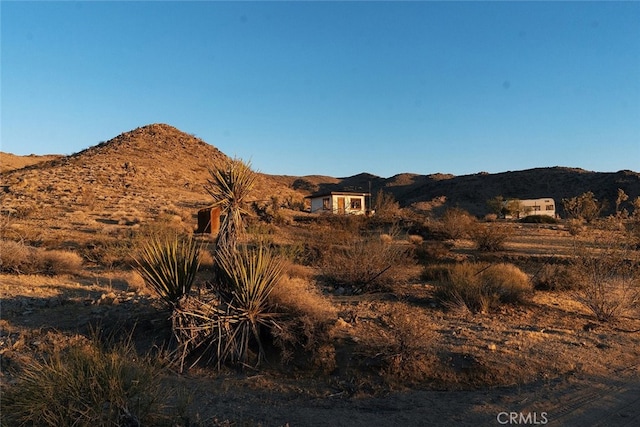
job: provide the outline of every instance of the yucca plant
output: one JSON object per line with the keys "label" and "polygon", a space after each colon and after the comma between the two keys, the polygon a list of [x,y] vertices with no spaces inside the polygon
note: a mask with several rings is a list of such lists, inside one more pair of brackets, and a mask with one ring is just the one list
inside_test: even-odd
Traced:
{"label": "yucca plant", "polygon": [[147,242],[143,245],[138,256],[134,260],[134,267],[141,275],[145,281],[167,304],[172,311],[177,307],[181,299],[189,293],[200,265],[200,252],[201,246],[190,236],[182,236],[178,234],[161,236],[151,236]]}
{"label": "yucca plant", "polygon": [[275,321],[276,314],[269,303],[268,298],[274,288],[280,281],[284,264],[282,259],[274,255],[268,247],[261,245],[254,248],[243,247],[238,251],[223,250],[219,255],[219,263],[223,274],[220,280],[224,281],[224,286],[231,291],[231,300],[229,305],[232,312],[238,316],[238,321],[233,327],[229,337],[228,355],[235,362],[246,363],[251,339],[253,338],[258,346],[258,364],[264,356],[264,351],[260,335],[260,330],[262,326],[269,328],[276,326]]}
{"label": "yucca plant", "polygon": [[174,333],[179,344],[178,360],[182,369],[186,357],[198,352],[199,356],[194,364],[208,351],[214,349],[213,357],[217,360],[218,369],[225,362],[229,361],[234,364],[247,365],[250,354],[250,345],[253,341],[257,346],[256,367],[264,357],[264,348],[261,337],[261,328],[271,328],[278,327],[276,322],[277,314],[267,299],[280,280],[284,264],[282,259],[274,255],[270,249],[262,245],[253,248],[241,247],[236,251],[221,249],[217,257],[221,273],[218,278],[217,295],[208,301],[198,299],[189,301],[184,309],[176,310],[173,317]]}
{"label": "yucca plant", "polygon": [[220,227],[216,248],[228,248],[235,251],[239,239],[244,232],[244,217],[249,213],[246,208],[248,195],[255,185],[257,174],[250,168],[250,163],[246,163],[240,159],[232,159],[223,168],[209,168],[210,178],[204,188],[214,199],[213,205],[221,208],[222,221]]}

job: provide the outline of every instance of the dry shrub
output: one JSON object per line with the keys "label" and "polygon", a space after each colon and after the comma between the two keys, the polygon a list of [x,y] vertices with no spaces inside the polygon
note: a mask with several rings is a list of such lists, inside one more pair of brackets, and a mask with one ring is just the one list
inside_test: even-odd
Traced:
{"label": "dry shrub", "polygon": [[483,251],[493,252],[502,250],[509,235],[507,228],[496,224],[488,224],[476,223],[469,231],[469,235],[476,245],[478,250]]}
{"label": "dry shrub", "polygon": [[358,322],[351,331],[358,343],[358,347],[355,351],[356,359],[363,367],[374,368],[374,372],[381,376],[388,385],[405,387],[412,384],[416,384],[436,377],[440,367],[435,349],[435,345],[437,334],[430,326],[433,321],[424,312],[406,303],[400,302],[395,304],[375,303],[367,308],[361,306],[356,307],[356,312],[364,316],[370,314],[376,317],[376,321]]}
{"label": "dry shrub", "polygon": [[581,244],[576,247],[576,253],[572,262],[572,267],[576,273],[582,285],[576,293],[576,299],[588,308],[601,321],[609,321],[618,318],[637,305],[640,300],[640,254],[635,250],[613,230],[606,230],[600,234],[591,236],[592,240],[590,244]]}
{"label": "dry shrub", "polygon": [[77,253],[71,251],[61,250],[46,250],[28,246],[21,242],[9,241],[3,241],[0,241],[0,270],[7,272],[21,274],[45,274],[49,275],[70,274],[76,274],[81,269],[83,260]]}
{"label": "dry shrub", "polygon": [[335,350],[329,336],[331,326],[335,324],[337,317],[337,308],[320,291],[317,287],[305,279],[286,275],[273,290],[269,298],[271,303],[284,314],[279,323],[280,327],[272,331],[276,344],[280,348],[283,360],[285,363],[290,361],[298,349],[302,349],[309,357],[313,365],[328,373],[335,369]]}
{"label": "dry shrub", "polygon": [[387,243],[378,238],[370,237],[363,237],[353,239],[341,245],[332,247],[323,254],[321,270],[324,276],[335,285],[349,288],[355,293],[375,291],[390,285],[402,276],[403,271],[412,261],[411,257],[406,248],[394,243]]}
{"label": "dry shrub", "polygon": [[587,228],[583,220],[581,219],[576,218],[572,218],[566,221],[566,228],[570,235],[575,236],[579,235],[587,230]]}
{"label": "dry shrub", "polygon": [[498,215],[494,213],[489,213],[484,216],[484,220],[487,222],[493,222],[497,221],[498,217]]}
{"label": "dry shrub", "polygon": [[447,305],[465,307],[473,312],[487,312],[493,310],[504,303],[522,303],[532,291],[532,286],[528,276],[514,265],[503,263],[497,264],[475,263],[466,262],[447,266],[446,271],[439,274],[443,277],[435,282],[437,297]]}
{"label": "dry shrub", "polygon": [[441,231],[448,237],[452,239],[459,239],[467,236],[470,230],[477,221],[476,218],[463,209],[455,208],[449,208],[442,216],[440,224]]}
{"label": "dry shrub", "polygon": [[271,293],[269,300],[275,305],[283,308],[286,312],[309,316],[312,319],[317,322],[325,322],[330,321],[334,322],[337,318],[337,309],[328,298],[324,296],[318,288],[308,281],[302,278],[285,275]]}
{"label": "dry shrub", "polygon": [[81,256],[74,252],[65,250],[50,250],[46,251],[40,251],[39,256],[39,262],[42,267],[42,273],[51,275],[72,274],[77,274],[82,266],[83,260]]}
{"label": "dry shrub", "polygon": [[76,343],[65,349],[55,351],[42,361],[34,360],[19,373],[16,383],[2,392],[2,422],[7,425],[70,426],[123,425],[153,425],[162,419],[163,406],[167,398],[161,387],[161,373],[163,368],[158,359],[147,355],[141,356],[136,353],[131,342],[121,343],[105,346],[96,340],[89,343]]}
{"label": "dry shrub", "polygon": [[420,246],[416,248],[414,252],[416,258],[420,263],[425,264],[432,262],[440,262],[450,257],[452,245],[451,242],[433,241],[424,241]]}
{"label": "dry shrub", "polygon": [[137,271],[134,270],[123,273],[123,279],[127,284],[129,289],[137,293],[149,293],[152,291],[146,285],[144,278]]}
{"label": "dry shrub", "polygon": [[580,274],[574,267],[554,264],[545,264],[535,275],[532,280],[535,289],[543,290],[556,291],[577,290],[582,286],[582,282],[580,278]]}
{"label": "dry shrub", "polygon": [[414,245],[421,245],[423,242],[423,237],[419,235],[409,235],[408,238],[409,243],[413,244]]}
{"label": "dry shrub", "polygon": [[0,240],[0,270],[4,272],[17,273],[30,273],[33,256],[36,248],[30,247],[22,243],[9,240]]}
{"label": "dry shrub", "polygon": [[393,237],[390,235],[385,233],[380,235],[380,239],[382,243],[388,244],[392,242],[393,241]]}

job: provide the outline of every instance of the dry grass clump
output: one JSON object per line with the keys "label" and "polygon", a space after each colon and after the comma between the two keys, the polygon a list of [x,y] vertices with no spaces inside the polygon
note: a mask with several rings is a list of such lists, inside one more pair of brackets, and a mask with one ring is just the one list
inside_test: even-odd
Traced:
{"label": "dry grass clump", "polygon": [[83,260],[77,253],[65,250],[49,250],[28,246],[21,242],[2,240],[0,243],[0,271],[19,274],[41,274],[50,275],[77,274],[82,266]]}
{"label": "dry grass clump", "polygon": [[412,257],[404,246],[373,237],[357,237],[338,245],[334,245],[322,254],[321,269],[324,276],[334,285],[348,288],[354,293],[375,291],[389,285],[402,276],[403,271],[412,261]]}
{"label": "dry grass clump", "polygon": [[476,245],[478,250],[483,251],[492,252],[499,251],[504,249],[504,245],[509,236],[509,232],[506,227],[495,224],[491,224],[475,223],[469,230],[469,237],[473,240]]}
{"label": "dry grass clump", "polygon": [[271,293],[269,299],[274,305],[281,307],[287,312],[308,316],[316,322],[335,321],[337,318],[337,309],[328,298],[323,295],[319,289],[307,280],[299,277],[292,277],[286,274]]}
{"label": "dry grass clump", "polygon": [[421,245],[423,242],[424,238],[420,235],[409,235],[407,239],[409,243],[413,244],[414,245]]}
{"label": "dry grass clump", "polygon": [[402,302],[393,303],[381,302],[366,303],[362,302],[345,314],[346,318],[353,315],[362,316],[363,320],[354,322],[345,332],[358,344],[353,350],[353,360],[348,363],[356,368],[359,376],[369,373],[373,375],[374,384],[369,384],[375,388],[381,385],[376,380],[382,380],[384,387],[404,387],[422,383],[438,377],[438,371],[442,369],[437,353],[437,333],[433,328],[432,319],[423,311],[409,304]]}
{"label": "dry grass clump", "polygon": [[336,368],[335,355],[335,348],[330,337],[331,327],[336,323],[338,316],[337,309],[328,298],[323,295],[319,289],[307,280],[302,278],[285,275],[272,292],[269,299],[276,308],[282,315],[278,323],[279,327],[272,330],[276,344],[279,348],[284,362],[289,362],[300,348],[304,351],[313,365],[328,373]]}
{"label": "dry grass clump", "polygon": [[37,250],[22,243],[9,240],[0,240],[0,268],[3,272],[18,273],[26,273],[30,271],[32,260],[32,254]]}
{"label": "dry grass clump", "polygon": [[571,267],[575,272],[582,285],[576,293],[576,299],[589,309],[601,321],[610,321],[622,316],[640,302],[640,255],[625,241],[620,239],[618,234],[611,230],[605,230],[600,234],[591,236],[593,240],[590,245],[577,246]]}
{"label": "dry grass clump", "polygon": [[447,305],[465,307],[473,312],[488,312],[505,303],[523,303],[532,291],[532,286],[528,276],[514,265],[505,263],[496,264],[476,263],[465,262],[446,266],[437,273],[435,284],[437,297]]}
{"label": "dry grass clump", "polygon": [[137,355],[131,342],[104,346],[95,340],[88,343],[76,343],[64,349],[55,351],[42,361],[34,360],[19,373],[16,383],[2,392],[2,420],[4,425],[73,426],[118,425],[153,425],[162,419],[163,405],[166,399],[160,384],[163,367],[156,357]]}
{"label": "dry grass clump", "polygon": [[380,350],[385,363],[382,372],[387,382],[404,384],[419,383],[434,377],[434,373],[438,370],[438,361],[434,346],[438,334],[427,326],[431,323],[428,318],[421,313],[417,313],[415,307],[402,303],[394,305],[393,310],[383,315],[381,320],[392,333],[385,334],[386,342],[382,341]]}
{"label": "dry grass clump", "polygon": [[463,209],[455,208],[450,208],[445,211],[442,217],[437,228],[449,238],[452,239],[458,239],[466,237],[469,233],[470,230],[477,222],[476,218]]}
{"label": "dry grass clump", "polygon": [[74,252],[65,250],[45,250],[39,252],[39,262],[41,263],[42,273],[50,275],[77,274],[81,268],[83,261],[80,255]]}
{"label": "dry grass clump", "polygon": [[575,267],[555,264],[545,264],[535,275],[532,280],[535,289],[553,291],[558,291],[579,290],[583,285],[580,273]]}

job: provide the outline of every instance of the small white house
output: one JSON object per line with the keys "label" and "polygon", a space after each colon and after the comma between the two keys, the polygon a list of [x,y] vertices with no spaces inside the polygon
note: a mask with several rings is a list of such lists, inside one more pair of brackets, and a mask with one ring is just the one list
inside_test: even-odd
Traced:
{"label": "small white house", "polygon": [[310,200],[310,213],[354,214],[357,215],[367,214],[369,211],[366,203],[371,193],[364,193],[337,191],[330,191],[332,192],[318,193],[305,197]]}
{"label": "small white house", "polygon": [[556,215],[555,204],[554,199],[550,198],[541,198],[539,199],[530,199],[520,200],[522,211],[518,213],[518,217],[521,218],[532,215],[544,215],[556,218],[555,217]]}

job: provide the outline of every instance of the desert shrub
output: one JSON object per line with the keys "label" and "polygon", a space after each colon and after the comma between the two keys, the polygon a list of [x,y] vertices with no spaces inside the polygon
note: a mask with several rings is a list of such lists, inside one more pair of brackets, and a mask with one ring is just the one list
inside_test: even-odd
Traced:
{"label": "desert shrub", "polygon": [[65,349],[58,350],[43,360],[34,360],[18,374],[16,383],[2,392],[2,416],[4,425],[71,426],[124,425],[153,425],[161,419],[166,399],[160,384],[163,367],[157,358],[148,355],[138,356],[130,342],[116,344],[106,347],[95,341],[90,343],[76,343]]}
{"label": "desert shrub", "polygon": [[467,236],[470,230],[476,222],[475,218],[465,210],[458,208],[449,208],[443,215],[441,219],[441,229],[450,239],[459,239]]}
{"label": "desert shrub", "polygon": [[532,290],[532,286],[527,275],[514,265],[505,263],[495,264],[473,263],[465,262],[447,266],[448,271],[437,273],[441,278],[435,282],[437,297],[445,304],[463,306],[474,312],[489,312],[504,303],[523,303]]}
{"label": "desert shrub", "polygon": [[434,262],[439,262],[446,259],[451,253],[452,244],[448,242],[436,241],[424,241],[421,245],[415,248],[414,253],[415,257],[420,264],[428,264]]}
{"label": "desert shrub", "polygon": [[350,288],[354,293],[374,291],[391,283],[399,277],[402,269],[412,261],[406,247],[374,236],[354,238],[339,245],[331,246],[322,256],[321,272],[334,285]]}
{"label": "desert shrub", "polygon": [[508,231],[505,227],[495,224],[490,224],[476,223],[469,231],[469,235],[476,245],[477,249],[481,251],[494,252],[504,249],[504,245],[509,236]]}
{"label": "desert shrub", "polygon": [[392,236],[388,234],[384,233],[380,235],[380,239],[382,243],[387,244],[391,243],[393,240],[393,236]]}
{"label": "desert shrub", "polygon": [[531,223],[552,224],[557,224],[558,222],[559,221],[555,218],[547,215],[528,215],[521,219],[520,218],[520,222],[525,223]]}
{"label": "desert shrub", "polygon": [[330,328],[337,321],[337,308],[322,294],[320,290],[305,278],[286,274],[269,296],[269,300],[282,315],[278,323],[279,327],[272,330],[276,344],[280,349],[284,363],[288,363],[299,348],[309,355],[308,359],[317,367],[329,372],[335,368],[335,359],[330,358],[328,349],[333,345],[329,336]]}
{"label": "desert shrub", "polygon": [[484,220],[487,222],[494,222],[498,220],[498,215],[494,213],[489,213],[484,216]]}
{"label": "desert shrub", "polygon": [[383,190],[379,190],[376,194],[374,203],[375,215],[380,218],[385,219],[391,219],[398,216],[401,212],[399,203],[395,200],[394,196],[390,193],[384,192]]}
{"label": "desert shrub", "polygon": [[570,235],[577,236],[587,230],[584,220],[576,218],[572,218],[566,221],[566,228]]}
{"label": "desert shrub", "polygon": [[0,240],[0,270],[4,272],[17,273],[32,273],[32,266],[33,258],[36,248],[30,247],[21,242],[17,242],[9,240]]}
{"label": "desert shrub", "polygon": [[44,274],[48,275],[71,274],[77,274],[82,265],[82,258],[75,252],[64,250],[47,250],[28,246],[21,242],[9,241],[2,240],[0,243],[0,271],[21,274]]}
{"label": "desert shrub", "polygon": [[418,384],[435,377],[441,368],[434,348],[437,334],[432,327],[432,319],[424,312],[409,304],[402,302],[392,304],[382,303],[367,303],[367,308],[360,305],[356,308],[357,312],[370,314],[376,318],[376,322],[363,322],[352,326],[350,333],[359,338],[359,344],[353,356],[354,362],[361,367],[360,374],[373,368],[373,372],[381,377],[386,384],[393,387],[397,385],[405,387],[409,384]]}
{"label": "desert shrub", "polygon": [[610,231],[593,237],[590,245],[584,244],[576,246],[576,253],[572,261],[572,267],[582,285],[576,293],[576,299],[591,311],[598,320],[605,321],[613,320],[635,307],[640,300],[640,260],[636,251],[614,231]]}
{"label": "desert shrub", "polygon": [[565,212],[570,219],[580,219],[590,223],[600,216],[601,213],[606,209],[607,205],[606,201],[601,202],[596,199],[594,193],[590,191],[588,191],[579,196],[562,199],[562,202]]}
{"label": "desert shrub", "polygon": [[41,269],[44,274],[54,275],[67,274],[77,274],[81,267],[83,262],[83,260],[81,256],[74,252],[66,250],[45,250],[41,251],[38,251],[38,262],[41,266]]}
{"label": "desert shrub", "polygon": [[424,239],[421,235],[408,235],[407,239],[409,242],[410,243],[414,245],[420,245],[423,243]]}
{"label": "desert shrub", "polygon": [[449,277],[451,269],[451,264],[430,264],[425,266],[421,274],[421,279],[429,282],[432,281],[442,281],[449,280]]}
{"label": "desert shrub", "polygon": [[535,289],[543,290],[556,291],[576,290],[581,288],[583,282],[581,281],[580,274],[574,266],[570,266],[553,264],[544,264],[541,268],[534,276],[532,280]]}
{"label": "desert shrub", "polygon": [[[277,327],[276,319],[277,315],[269,301],[269,296],[280,280],[283,267],[282,259],[274,255],[267,246],[251,247],[243,246],[234,251],[222,247],[218,249],[217,261],[220,268],[220,274],[213,286],[213,294],[195,298],[188,298],[172,313],[173,331],[178,343],[177,360],[182,371],[187,357],[195,356],[195,364],[206,355],[209,362],[215,361],[219,370],[226,361],[242,367],[248,364],[251,353],[255,353],[255,367],[261,362],[265,356],[262,333],[263,329],[269,330]],[[252,352],[251,344],[257,345],[257,352]]]}
{"label": "desert shrub", "polygon": [[142,247],[134,262],[134,267],[147,283],[166,303],[171,310],[177,307],[181,299],[189,293],[193,283],[200,264],[200,246],[191,236],[181,236],[176,234],[170,237],[165,236],[161,237],[155,236],[149,239]]}

